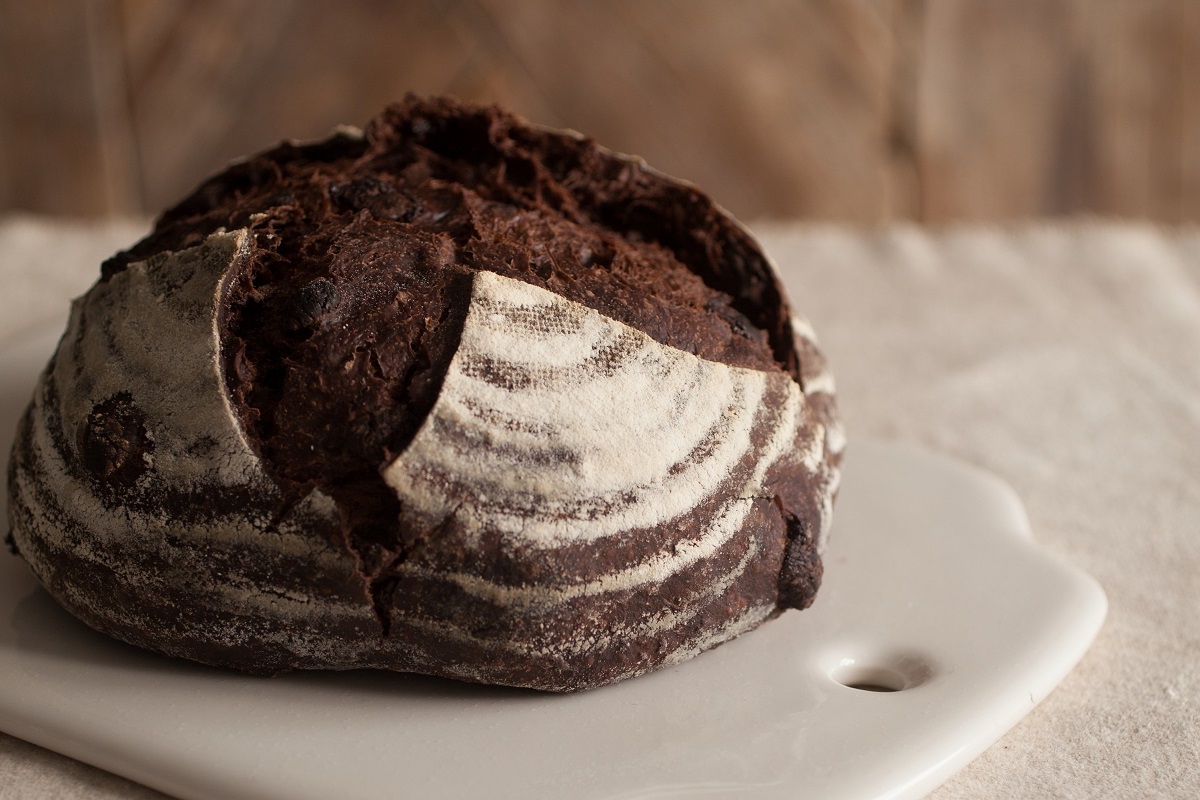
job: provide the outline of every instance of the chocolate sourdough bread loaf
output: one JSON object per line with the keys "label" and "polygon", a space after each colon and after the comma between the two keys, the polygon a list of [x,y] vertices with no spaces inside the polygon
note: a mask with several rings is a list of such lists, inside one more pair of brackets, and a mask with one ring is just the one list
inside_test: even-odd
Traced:
{"label": "chocolate sourdough bread loaf", "polygon": [[231,167],[162,215],[150,236],[104,263],[98,284],[73,304],[68,328],[19,427],[8,472],[10,541],[51,594],[69,611],[103,633],[163,653],[255,673],[374,667],[557,691],[595,687],[687,659],[792,608],[807,607],[817,589],[843,442],[829,374],[809,328],[792,316],[768,261],[751,237],[704,194],[575,134],[534,127],[498,109],[409,96],[358,132],[344,131],[318,144],[285,144]]}

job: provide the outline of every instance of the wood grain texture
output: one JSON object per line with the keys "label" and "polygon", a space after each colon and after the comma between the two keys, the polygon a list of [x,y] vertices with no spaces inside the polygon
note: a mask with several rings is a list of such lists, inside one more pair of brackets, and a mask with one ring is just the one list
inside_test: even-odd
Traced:
{"label": "wood grain texture", "polygon": [[931,0],[925,6],[917,120],[918,155],[924,202],[921,216],[926,219],[987,219],[1091,212],[1176,222],[1197,218],[1197,163],[1200,156],[1199,117],[1194,109],[1200,99],[1200,6],[1173,0],[1153,0],[1146,3],[1020,0],[1003,4]]}
{"label": "wood grain texture", "polygon": [[229,160],[287,138],[317,138],[339,123],[360,123],[406,91],[454,94],[466,100],[501,103],[539,122],[576,128],[699,184],[741,217],[784,216],[866,222],[905,218],[933,222],[1097,213],[1175,222],[1200,219],[1200,7],[1189,0],[845,0],[726,2],[719,0],[612,0],[603,4],[541,0],[346,0],[335,5],[311,0],[0,0],[0,208],[88,215],[157,211]]}
{"label": "wood grain texture", "polygon": [[0,208],[20,208],[38,212],[83,215],[98,215],[135,212],[140,206],[134,186],[135,156],[125,119],[123,81],[119,73],[120,48],[111,40],[113,28],[105,6],[75,2],[24,3],[19,0],[0,0]]}

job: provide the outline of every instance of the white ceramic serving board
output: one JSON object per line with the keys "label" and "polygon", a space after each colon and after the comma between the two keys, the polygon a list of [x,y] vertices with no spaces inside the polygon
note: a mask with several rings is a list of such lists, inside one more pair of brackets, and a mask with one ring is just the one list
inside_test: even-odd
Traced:
{"label": "white ceramic serving board", "polygon": [[[314,673],[259,679],[159,657],[105,638],[65,614],[37,585],[22,561],[0,552],[0,729],[183,798],[326,800],[330,798],[573,798],[583,800],[683,797],[826,798],[918,797],[935,787],[994,742],[1050,692],[1086,651],[1107,613],[1105,595],[1094,581],[1034,543],[1021,504],[1010,488],[982,471],[904,446],[851,441],[826,566],[825,584],[812,610],[792,613],[686,664],[589,693],[558,696],[387,673]],[[54,339],[44,335],[0,355],[0,445],[4,447]],[[885,693],[847,687],[857,683],[900,690]]]}

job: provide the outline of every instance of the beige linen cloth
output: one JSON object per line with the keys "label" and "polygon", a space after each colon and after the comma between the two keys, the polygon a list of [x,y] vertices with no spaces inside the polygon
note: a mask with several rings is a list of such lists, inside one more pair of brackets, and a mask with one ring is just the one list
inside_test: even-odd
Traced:
{"label": "beige linen cloth", "polygon": [[[933,232],[905,226],[872,230],[792,224],[759,225],[757,231],[783,270],[796,307],[811,318],[833,362],[851,440],[870,437],[914,441],[992,470],[1010,482],[1026,502],[1037,540],[1098,578],[1110,598],[1110,615],[1094,646],[1060,687],[1004,738],[931,795],[936,798],[1200,798],[1200,230],[1082,222],[1073,224],[951,229]],[[144,226],[64,224],[29,218],[0,219],[0,346],[65,316],[66,300],[92,283],[102,258],[137,238]],[[161,798],[160,794],[0,733],[0,798]]]}

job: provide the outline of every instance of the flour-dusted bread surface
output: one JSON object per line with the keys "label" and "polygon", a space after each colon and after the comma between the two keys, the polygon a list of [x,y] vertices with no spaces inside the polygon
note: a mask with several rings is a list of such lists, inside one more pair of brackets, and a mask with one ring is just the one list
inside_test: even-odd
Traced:
{"label": "flour-dusted bread surface", "polygon": [[358,132],[344,131],[318,144],[281,146],[227,169],[162,217],[149,237],[105,263],[98,284],[73,304],[69,325],[17,433],[9,474],[11,542],[60,604],[100,631],[159,652],[262,674],[297,669],[375,667],[564,692],[597,686],[679,662],[814,599],[844,444],[829,375],[810,328],[791,313],[768,261],[748,234],[702,193],[575,134],[534,127],[497,109],[408,97]]}

